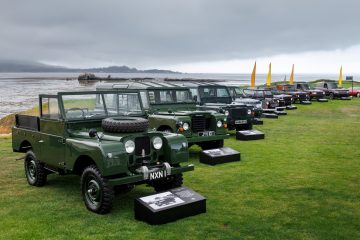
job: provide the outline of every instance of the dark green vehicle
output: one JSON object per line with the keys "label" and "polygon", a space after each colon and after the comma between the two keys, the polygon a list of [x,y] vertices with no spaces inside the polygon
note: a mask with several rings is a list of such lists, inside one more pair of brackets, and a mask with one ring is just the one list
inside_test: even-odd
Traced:
{"label": "dark green vehicle", "polygon": [[224,139],[228,138],[227,123],[225,114],[207,110],[203,111],[197,110],[196,104],[193,99],[189,88],[177,86],[173,84],[164,82],[158,82],[145,81],[141,82],[129,82],[122,84],[107,84],[97,87],[98,90],[112,90],[116,89],[120,92],[125,91],[129,89],[139,91],[141,96],[143,106],[148,114],[149,126],[155,130],[182,134],[187,138],[189,145],[197,144],[203,149],[210,149],[222,147],[224,143]]}
{"label": "dark green vehicle", "polygon": [[[40,95],[40,116],[16,115],[16,124],[13,128],[12,143],[13,151],[26,153],[24,158],[25,174],[29,184],[35,186],[41,186],[45,185],[48,173],[56,173],[60,175],[71,174],[81,175],[81,192],[86,207],[91,211],[102,214],[110,212],[115,192],[129,190],[136,184],[146,183],[154,187],[157,192],[182,185],[182,173],[195,169],[192,165],[180,166],[181,163],[188,161],[188,144],[186,138],[180,134],[148,131],[148,120],[144,118],[145,113],[142,106],[138,92],[92,91],[90,92],[61,92],[56,95]],[[111,105],[114,98],[119,98],[117,107]]]}
{"label": "dark green vehicle", "polygon": [[183,83],[179,83],[179,85],[189,87],[192,94],[196,99],[198,106],[197,108],[200,110],[207,111],[211,110],[223,113],[227,116],[227,124],[229,130],[252,130],[255,114],[254,107],[246,105],[247,104],[233,102],[231,94],[227,86],[217,84],[209,83],[203,82],[205,83],[197,82],[198,83],[190,82],[185,82]]}

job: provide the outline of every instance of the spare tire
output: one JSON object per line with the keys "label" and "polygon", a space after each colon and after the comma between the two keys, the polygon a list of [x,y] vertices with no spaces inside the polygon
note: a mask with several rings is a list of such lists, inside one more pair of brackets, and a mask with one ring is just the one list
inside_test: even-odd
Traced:
{"label": "spare tire", "polygon": [[133,117],[115,117],[113,118],[106,118],[102,120],[102,128],[107,132],[119,133],[134,132],[143,132],[147,130],[149,125],[148,120],[143,118]]}

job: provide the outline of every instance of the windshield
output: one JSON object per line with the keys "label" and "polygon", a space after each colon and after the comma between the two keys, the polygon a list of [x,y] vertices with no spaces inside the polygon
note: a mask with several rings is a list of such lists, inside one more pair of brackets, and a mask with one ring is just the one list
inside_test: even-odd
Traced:
{"label": "windshield", "polygon": [[200,96],[203,97],[230,97],[230,95],[228,89],[225,87],[201,87],[203,88],[199,88]]}
{"label": "windshield", "polygon": [[108,116],[125,115],[137,115],[142,114],[142,110],[139,99],[138,94],[136,93],[95,93],[91,94],[62,95],[62,97],[65,114],[66,119],[80,119],[99,118],[103,118]]}
{"label": "windshield", "polygon": [[149,96],[149,100],[151,104],[165,104],[184,103],[192,103],[193,101],[191,96],[191,92],[188,90],[184,90],[169,89],[165,90],[152,90],[148,91]]}
{"label": "windshield", "polygon": [[243,90],[246,96],[250,96],[251,97],[255,96],[255,91],[253,90],[245,89]]}
{"label": "windshield", "polygon": [[285,85],[284,88],[285,91],[295,91],[296,90],[294,85]]}
{"label": "windshield", "polygon": [[271,91],[267,90],[265,90],[264,93],[266,96],[272,96],[273,95]]}
{"label": "windshield", "polygon": [[305,90],[310,90],[309,86],[307,85],[309,84],[299,84],[300,88],[300,89]]}
{"label": "windshield", "polygon": [[328,83],[327,82],[328,88],[329,89],[337,89],[338,87],[339,86],[335,83],[330,83],[332,82]]}

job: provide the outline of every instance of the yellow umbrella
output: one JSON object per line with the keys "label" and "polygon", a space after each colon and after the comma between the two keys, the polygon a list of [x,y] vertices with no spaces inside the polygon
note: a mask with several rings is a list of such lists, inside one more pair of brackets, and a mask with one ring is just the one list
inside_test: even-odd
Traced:
{"label": "yellow umbrella", "polygon": [[289,84],[294,84],[294,63],[292,66],[292,69],[289,81],[291,83]]}
{"label": "yellow umbrella", "polygon": [[338,83],[339,87],[342,87],[342,79],[343,81],[342,76],[342,67],[341,65],[340,71]]}
{"label": "yellow umbrella", "polygon": [[255,86],[256,71],[256,60],[255,62],[252,73],[251,78],[251,87],[254,88]]}
{"label": "yellow umbrella", "polygon": [[266,82],[266,85],[269,86],[271,85],[271,79],[272,81],[271,76],[271,62],[269,65],[269,69]]}

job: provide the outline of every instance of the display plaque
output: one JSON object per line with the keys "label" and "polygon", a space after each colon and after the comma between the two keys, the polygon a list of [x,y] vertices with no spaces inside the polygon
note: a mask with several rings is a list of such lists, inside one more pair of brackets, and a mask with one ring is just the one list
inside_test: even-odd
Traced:
{"label": "display plaque", "polygon": [[265,134],[263,132],[254,129],[252,130],[237,131],[236,134],[236,139],[239,140],[244,140],[246,141],[251,140],[255,140],[264,139],[265,138]]}
{"label": "display plaque", "polygon": [[293,105],[290,105],[286,106],[286,109],[289,110],[293,110],[297,109],[297,106]]}
{"label": "display plaque", "polygon": [[163,192],[151,195],[138,198],[135,199],[134,204],[135,219],[143,221],[153,225],[166,223],[178,220],[179,219],[195,215],[206,212],[206,198],[205,198],[196,192],[186,187],[179,187]]}
{"label": "display plaque", "polygon": [[262,116],[264,118],[272,118],[277,119],[278,117],[279,116],[275,113],[263,113]]}
{"label": "display plaque", "polygon": [[219,148],[208,150],[204,150],[200,152],[200,162],[203,163],[207,164],[212,165],[220,164],[229,162],[240,161],[241,157],[241,156],[240,152],[228,147],[222,147],[224,148]]}

